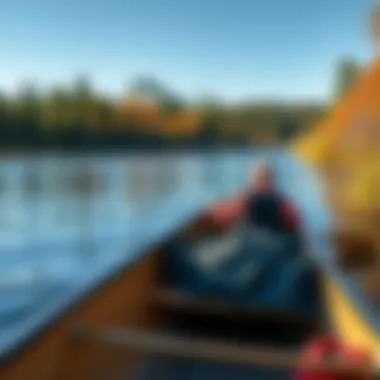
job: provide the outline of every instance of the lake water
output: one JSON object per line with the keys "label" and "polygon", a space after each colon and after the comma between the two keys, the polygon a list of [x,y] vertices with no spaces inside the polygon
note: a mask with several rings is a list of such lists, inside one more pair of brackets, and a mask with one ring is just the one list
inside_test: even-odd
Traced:
{"label": "lake water", "polygon": [[[12,328],[16,331],[26,319],[53,300],[63,296],[116,263],[137,254],[142,244],[148,243],[173,227],[184,215],[202,207],[212,201],[240,191],[246,186],[249,172],[256,161],[266,157],[270,159],[275,167],[279,184],[302,207],[319,202],[314,181],[291,157],[282,151],[270,150],[254,150],[237,153],[128,155],[73,157],[46,156],[42,157],[27,157],[0,162],[0,347],[9,338]],[[314,217],[314,223],[319,219]]]}

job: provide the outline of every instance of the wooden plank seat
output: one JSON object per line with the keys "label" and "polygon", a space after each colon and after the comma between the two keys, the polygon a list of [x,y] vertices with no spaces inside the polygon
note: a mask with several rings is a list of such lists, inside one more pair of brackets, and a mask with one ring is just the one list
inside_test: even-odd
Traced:
{"label": "wooden plank seat", "polygon": [[159,309],[167,315],[172,315],[175,320],[181,318],[186,324],[186,320],[195,325],[195,330],[201,330],[201,325],[203,325],[205,331],[209,332],[212,330],[218,331],[228,329],[232,335],[239,336],[238,331],[240,328],[241,333],[249,339],[251,335],[246,331],[250,331],[253,327],[271,330],[274,334],[285,331],[293,334],[298,332],[301,335],[307,335],[319,328],[320,319],[316,318],[301,316],[298,314],[283,310],[254,309],[235,304],[208,298],[183,294],[176,290],[166,287],[158,287],[154,293],[154,302]]}

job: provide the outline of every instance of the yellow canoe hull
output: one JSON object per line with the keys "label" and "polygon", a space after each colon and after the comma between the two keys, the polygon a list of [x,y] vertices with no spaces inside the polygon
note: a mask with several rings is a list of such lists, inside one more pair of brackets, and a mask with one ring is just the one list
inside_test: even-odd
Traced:
{"label": "yellow canoe hull", "polygon": [[333,279],[325,278],[325,284],[326,302],[328,311],[335,330],[343,341],[364,348],[375,355],[375,358],[380,358],[380,338],[378,334],[369,324],[364,315],[353,304],[350,298]]}
{"label": "yellow canoe hull", "polygon": [[[380,159],[379,150],[379,124],[374,121],[380,119],[379,89],[380,77],[380,61],[377,57],[363,72],[345,97],[332,107],[331,111],[324,120],[302,136],[298,137],[291,145],[291,150],[300,160],[319,173],[325,192],[326,200],[330,202],[330,208],[338,221],[342,210],[346,210],[355,220],[359,225],[364,223],[360,215],[372,216],[376,214],[380,208],[380,203],[377,198],[380,190],[378,163]],[[335,329],[344,341],[358,345],[369,350],[380,358],[380,335],[376,330],[373,322],[358,303],[354,296],[333,276],[325,278],[325,285],[327,308],[330,313],[331,320]],[[362,147],[358,142],[362,138],[367,140]],[[324,174],[327,167],[329,174]],[[363,150],[364,145],[369,148]]]}

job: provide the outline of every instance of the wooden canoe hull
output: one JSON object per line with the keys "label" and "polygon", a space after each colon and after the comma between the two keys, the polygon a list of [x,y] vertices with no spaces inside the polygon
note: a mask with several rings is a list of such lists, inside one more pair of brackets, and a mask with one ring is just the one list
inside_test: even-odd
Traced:
{"label": "wooden canoe hull", "polygon": [[133,264],[124,271],[114,277],[103,286],[59,318],[19,350],[15,351],[2,366],[0,373],[0,380],[60,380],[69,379],[73,380],[120,379],[126,377],[139,357],[136,353],[126,355],[103,345],[89,344],[79,346],[71,336],[71,332],[77,324],[96,325],[103,325],[112,324],[121,326],[145,328],[154,326],[157,322],[155,318],[156,314],[152,309],[151,294],[155,283],[158,255],[155,251]]}

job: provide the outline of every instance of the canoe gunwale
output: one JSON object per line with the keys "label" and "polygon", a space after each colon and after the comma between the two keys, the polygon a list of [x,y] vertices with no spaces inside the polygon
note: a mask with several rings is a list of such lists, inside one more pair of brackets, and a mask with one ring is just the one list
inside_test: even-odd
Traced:
{"label": "canoe gunwale", "polygon": [[380,308],[374,304],[370,297],[365,292],[361,287],[359,281],[352,276],[354,275],[347,273],[340,273],[337,269],[328,273],[326,273],[328,280],[342,292],[348,302],[352,305],[355,310],[357,315],[361,320],[365,321],[368,326],[371,333],[375,335],[376,339],[380,339]]}
{"label": "canoe gunwale", "polygon": [[150,354],[175,358],[197,360],[210,363],[225,364],[257,368],[258,367],[283,370],[293,370],[300,367],[339,372],[343,371],[347,374],[353,374],[372,373],[379,377],[380,373],[377,366],[363,365],[350,365],[331,359],[327,359],[321,362],[301,363],[302,357],[298,349],[280,349],[265,345],[241,344],[224,340],[213,340],[201,338],[195,338],[171,333],[123,328],[112,326],[77,326],[74,332],[77,344],[90,341],[123,349],[136,350]]}
{"label": "canoe gunwale", "polygon": [[340,268],[335,259],[336,255],[336,250],[329,238],[330,230],[325,230],[319,239],[315,235],[311,240],[310,246],[313,248],[313,258],[325,278],[326,282],[330,283],[341,292],[345,299],[355,310],[356,317],[363,321],[367,326],[369,331],[378,339],[380,339],[380,308],[374,304],[369,295],[362,288],[360,283],[350,270]]}

